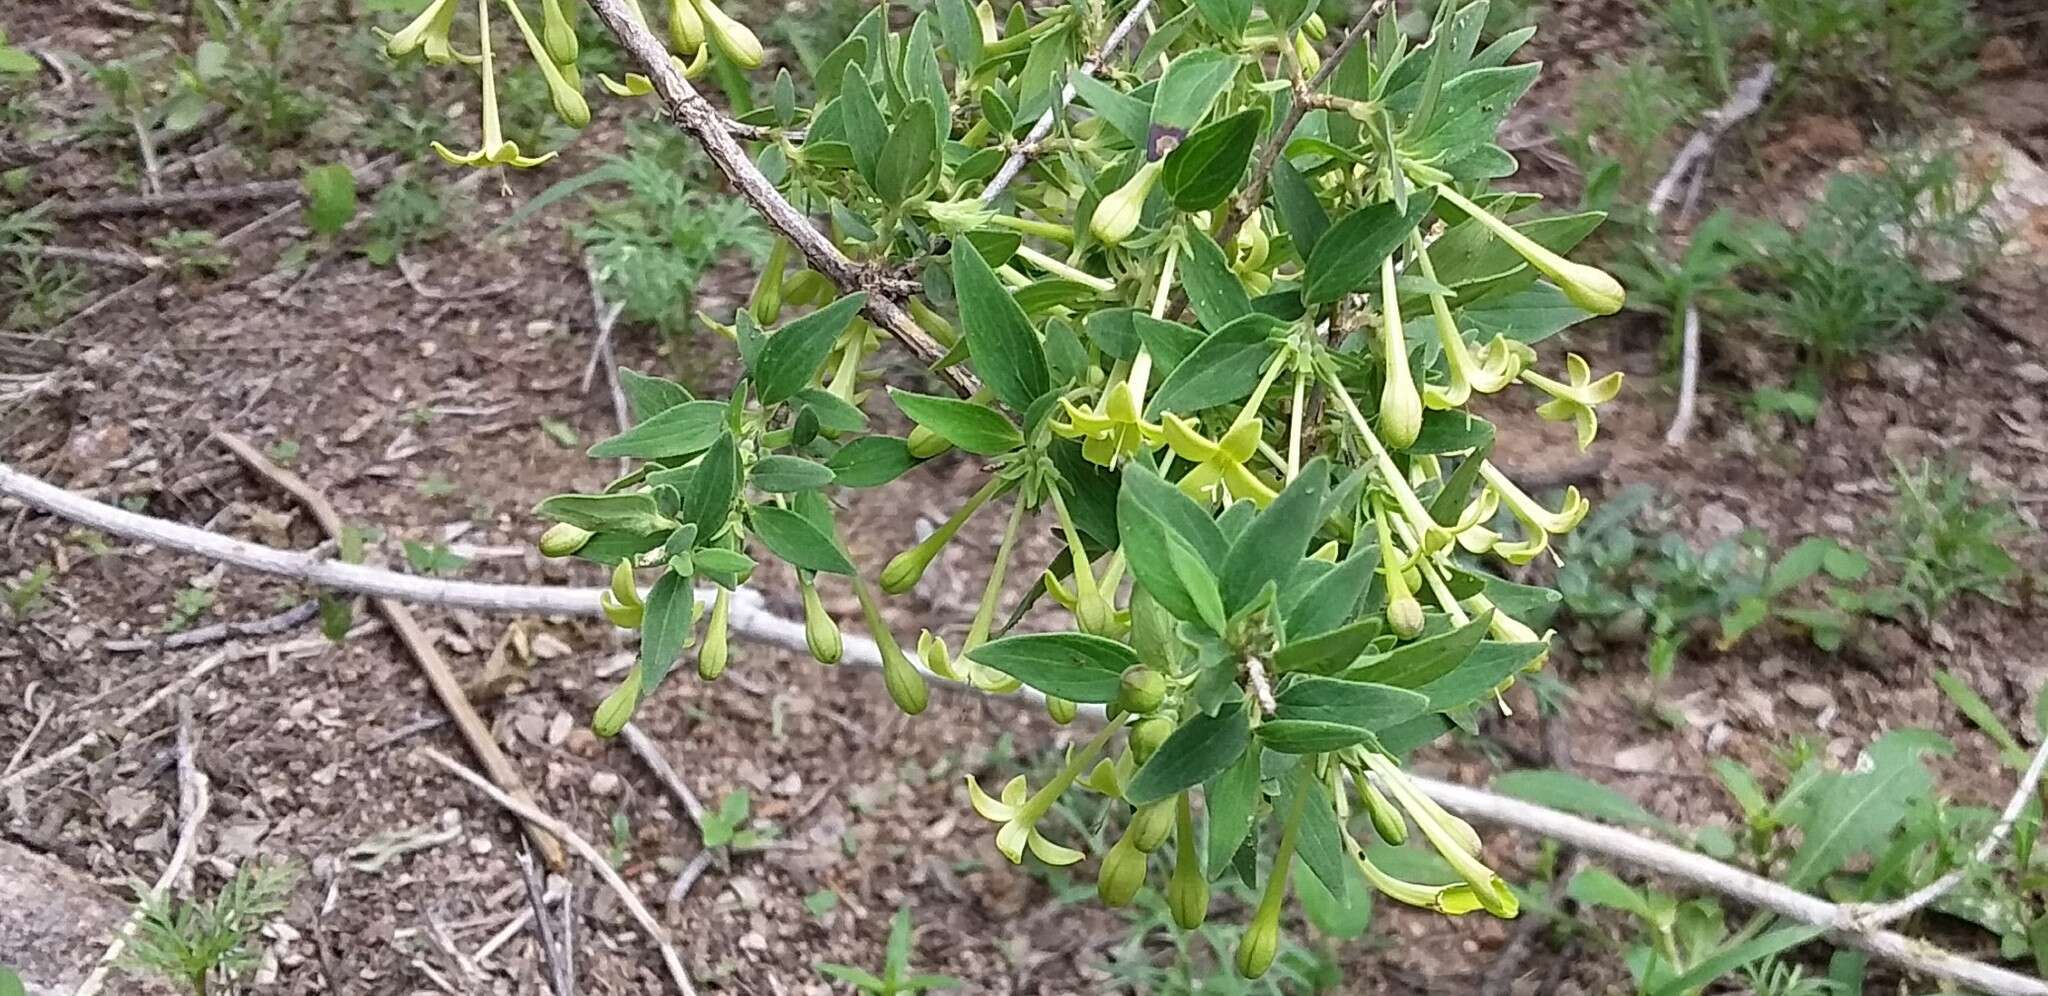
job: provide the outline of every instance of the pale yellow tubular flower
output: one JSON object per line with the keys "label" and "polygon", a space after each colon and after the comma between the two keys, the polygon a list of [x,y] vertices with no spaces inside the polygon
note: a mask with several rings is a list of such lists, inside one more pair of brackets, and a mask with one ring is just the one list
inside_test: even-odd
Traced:
{"label": "pale yellow tubular flower", "polygon": [[1173,413],[1162,417],[1160,436],[1177,456],[1196,465],[1178,483],[1182,491],[1198,501],[1212,503],[1225,496],[1230,500],[1251,500],[1261,507],[1268,505],[1277,497],[1277,491],[1245,464],[1257,451],[1261,426],[1256,418],[1241,418],[1216,442],[1204,438],[1192,422]]}
{"label": "pale yellow tubular flower", "polygon": [[1479,860],[1480,841],[1470,826],[1442,809],[1415,788],[1391,759],[1376,752],[1366,752],[1366,763],[1379,778],[1382,786],[1406,812],[1433,848],[1470,887],[1480,907],[1499,917],[1512,918],[1518,913],[1518,901],[1503,879]]}
{"label": "pale yellow tubular flower", "polygon": [[589,125],[590,111],[583,95],[564,75],[562,69],[550,55],[543,40],[534,30],[524,15],[516,0],[506,0],[506,4],[535,62],[540,68],[556,113],[566,124],[579,129]]}
{"label": "pale yellow tubular flower", "polygon": [[1625,304],[1625,291],[1618,281],[1603,270],[1568,260],[1495,217],[1447,185],[1440,185],[1436,188],[1440,197],[1466,213],[1520,255],[1536,270],[1555,284],[1573,304],[1596,315],[1613,314]]}
{"label": "pale yellow tubular flower", "polygon": [[722,56],[743,70],[757,69],[765,62],[765,52],[756,35],[744,24],[724,12],[714,0],[691,0],[702,19],[710,42]]}
{"label": "pale yellow tubular flower", "polygon": [[1575,486],[1568,487],[1560,510],[1552,513],[1531,498],[1488,461],[1480,466],[1480,475],[1523,526],[1527,535],[1521,543],[1496,543],[1492,551],[1514,564],[1526,563],[1547,548],[1549,536],[1566,534],[1582,521],[1590,509],[1590,503],[1583,498]]}
{"label": "pale yellow tubular flower", "polygon": [[1567,355],[1567,382],[1560,382],[1531,370],[1522,371],[1520,376],[1523,381],[1551,396],[1551,400],[1537,408],[1538,415],[1549,421],[1570,421],[1574,423],[1578,448],[1582,451],[1588,448],[1596,436],[1598,423],[1596,407],[1614,399],[1622,388],[1623,374],[1617,371],[1595,380],[1585,359],[1577,353]]}
{"label": "pale yellow tubular flower", "polygon": [[450,164],[481,167],[508,165],[526,169],[554,159],[557,153],[552,152],[536,157],[523,156],[516,143],[504,138],[498,108],[490,35],[489,0],[478,0],[478,12],[480,45],[479,70],[482,83],[482,142],[475,152],[458,154],[437,140],[432,145],[438,155]]}

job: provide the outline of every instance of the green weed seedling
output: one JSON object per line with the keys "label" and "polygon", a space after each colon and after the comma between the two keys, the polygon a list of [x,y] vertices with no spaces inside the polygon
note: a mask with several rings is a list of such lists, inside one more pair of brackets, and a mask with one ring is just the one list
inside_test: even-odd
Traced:
{"label": "green weed seedling", "polygon": [[887,944],[882,972],[879,976],[857,967],[835,963],[819,962],[814,967],[820,974],[851,986],[866,996],[899,996],[960,988],[964,984],[959,980],[945,975],[913,974],[909,965],[913,933],[910,911],[906,906],[898,910],[892,920],[892,928]]}
{"label": "green weed seedling", "polygon": [[131,973],[155,975],[198,996],[217,991],[230,991],[261,962],[261,950],[254,942],[256,933],[265,922],[283,912],[300,875],[294,866],[282,862],[246,861],[213,898],[182,901],[163,896],[151,896],[145,887],[136,887],[143,896],[137,928],[120,964]]}
{"label": "green weed seedling", "polygon": [[1896,575],[1897,597],[1924,626],[1938,620],[1960,596],[1976,595],[1999,604],[2013,605],[2012,586],[2021,569],[2005,546],[2024,530],[2009,501],[1988,496],[1961,468],[1925,461],[1914,471],[1894,461],[1895,500],[1885,527],[1887,557]]}

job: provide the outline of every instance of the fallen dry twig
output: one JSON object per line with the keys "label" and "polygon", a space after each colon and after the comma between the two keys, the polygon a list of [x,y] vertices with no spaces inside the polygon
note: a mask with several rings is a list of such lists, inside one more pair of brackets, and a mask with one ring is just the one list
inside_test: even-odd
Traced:
{"label": "fallen dry twig", "polygon": [[[470,748],[498,783],[522,798],[531,799],[518,770],[498,746],[490,730],[427,635],[404,603],[382,597],[371,600],[405,645]],[[276,466],[247,442],[232,434],[216,431],[212,437],[255,472],[303,505],[329,536],[340,542],[345,527],[337,511],[323,494],[295,474]],[[560,844],[537,827],[529,826],[529,835],[551,869],[561,870],[567,863]]]}
{"label": "fallen dry twig", "polygon": [[175,634],[159,639],[134,638],[104,641],[101,648],[111,652],[122,653],[182,649],[210,644],[241,637],[274,635],[295,629],[311,620],[319,613],[319,602],[312,599],[271,616],[251,621],[227,621]]}

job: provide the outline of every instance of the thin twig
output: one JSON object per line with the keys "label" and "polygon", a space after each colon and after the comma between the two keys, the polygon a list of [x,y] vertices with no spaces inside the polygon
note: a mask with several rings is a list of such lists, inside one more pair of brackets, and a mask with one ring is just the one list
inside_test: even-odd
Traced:
{"label": "thin twig", "polygon": [[[434,644],[404,603],[388,598],[375,598],[372,605],[383,615],[417,663],[434,692],[455,723],[467,745],[496,781],[518,796],[530,797],[519,771],[502,750]],[[329,536],[339,542],[346,531],[342,518],[325,496],[293,472],[279,468],[248,443],[230,433],[216,431],[213,438],[259,475],[303,505]],[[567,865],[559,843],[530,825],[527,833],[550,867],[559,870]]]}
{"label": "thin twig", "polygon": [[[105,295],[68,317],[44,334],[45,339],[62,343],[74,328],[123,300],[151,292],[161,283],[166,271],[156,270]],[[295,201],[277,207],[219,240],[217,247],[223,249],[230,248],[246,241],[264,228],[296,212],[299,204]]]}
{"label": "thin twig", "polygon": [[525,822],[542,827],[587,861],[605,884],[616,894],[650,940],[657,945],[663,962],[678,990],[687,996],[695,996],[695,990],[667,931],[597,849],[565,823],[539,809],[531,802],[508,795],[484,777],[431,748],[422,748],[421,755],[464,781]]}
{"label": "thin twig", "polygon": [[532,859],[530,847],[522,841],[519,862],[522,878],[529,901],[529,909],[533,914],[531,921],[542,961],[547,970],[545,978],[555,996],[568,996],[563,981],[563,970],[546,900],[545,887]]}
{"label": "thin twig", "polygon": [[0,779],[0,791],[28,781],[44,772],[78,757],[112,733],[122,732],[179,690],[197,681],[227,662],[266,655],[269,648],[259,648],[252,650],[215,652],[153,693],[136,706],[116,717],[111,724],[91,730],[66,746]]}
{"label": "thin twig", "polygon": [[403,280],[417,295],[428,300],[445,301],[464,300],[492,296],[517,288],[525,278],[513,276],[479,287],[471,287],[454,291],[443,290],[427,286],[424,282],[418,266],[402,253],[396,253],[393,258]]}
{"label": "thin twig", "polygon": [[146,255],[129,250],[113,250],[55,245],[19,245],[7,247],[9,252],[52,260],[77,262],[93,265],[145,272],[161,269],[167,264],[161,257]]}
{"label": "thin twig", "polygon": [[1727,102],[1707,114],[1700,127],[1680,150],[1669,169],[1654,187],[1646,206],[1647,213],[1653,218],[1660,216],[1692,171],[1705,168],[1705,161],[1725,132],[1760,109],[1775,79],[1776,68],[1774,63],[1767,62],[1738,84]]}
{"label": "thin twig", "polygon": [[1687,440],[1695,419],[1699,357],[1700,316],[1698,305],[1688,297],[1683,314],[1681,345],[1681,362],[1679,391],[1675,413],[1664,437],[1666,447],[1678,447]]}
{"label": "thin twig", "polygon": [[[619,376],[613,333],[624,304],[606,302],[602,289],[601,274],[593,258],[585,256],[585,270],[591,299],[596,338],[582,377],[581,389],[586,395],[591,388],[597,369],[603,367],[618,429],[623,432],[631,428],[630,411]],[[621,457],[619,462],[621,476],[631,471],[632,460]]]}
{"label": "thin twig", "polygon": [[0,769],[0,776],[10,775],[18,768],[32,746],[52,717],[54,711],[48,707],[39,712],[37,720],[13,753],[5,767]]}
{"label": "thin twig", "polygon": [[[890,276],[849,258],[778,192],[727,128],[724,118],[694,88],[676,66],[662,40],[635,14],[628,0],[591,0],[591,7],[649,79],[668,114],[694,138],[737,191],[771,227],[793,244],[813,267],[846,292],[868,291],[865,314],[926,364],[937,366],[949,351],[919,326],[900,300],[919,289],[914,282]],[[961,364],[938,370],[938,375],[963,396],[970,396],[981,387],[977,378]]]}
{"label": "thin twig", "polygon": [[199,833],[209,813],[211,802],[208,780],[191,756],[197,749],[197,735],[181,728],[180,745],[181,798],[189,798],[189,805],[184,807],[178,840],[171,856],[159,878],[146,894],[139,897],[134,911],[124,923],[90,975],[76,989],[74,996],[95,996],[102,987],[114,964],[125,950],[148,907],[161,900],[183,874],[197,847]]}
{"label": "thin twig", "polygon": [[2048,765],[2048,735],[2044,737],[1998,820],[1967,861],[1930,883],[1900,899],[1881,904],[1865,904],[1844,906],[1850,928],[1865,931],[1897,922],[1938,901],[1962,883],[1972,871],[1986,864],[2010,835],[2027,803],[2033,796]]}
{"label": "thin twig", "polygon": [[173,650],[201,646],[241,637],[274,635],[295,629],[313,619],[319,612],[318,600],[310,600],[265,618],[245,622],[227,621],[171,635],[159,640],[139,638],[104,641],[102,649],[118,653]]}
{"label": "thin twig", "polygon": [[[1071,75],[1063,86],[1057,99],[1041,115],[1022,141],[1016,146],[978,198],[983,205],[992,204],[1015,178],[1051,131],[1056,121],[1076,95],[1076,88]],[[1077,73],[1092,76],[1099,72],[1107,57],[1124,39],[1150,8],[1152,0],[1139,0],[1116,25],[1097,50],[1084,60]]]}
{"label": "thin twig", "polygon": [[296,198],[304,192],[299,180],[264,180],[246,182],[220,187],[192,189],[165,193],[160,191],[138,196],[115,196],[86,201],[60,203],[53,206],[50,217],[66,220],[100,216],[155,213],[202,208],[222,205],[283,198]]}
{"label": "thin twig", "polygon": [[146,185],[151,196],[158,196],[162,195],[161,171],[153,140],[148,128],[144,125],[139,109],[131,114],[130,119],[134,134],[138,142],[144,167]]}
{"label": "thin twig", "polygon": [[706,848],[693,857],[685,866],[678,875],[667,895],[667,903],[672,906],[678,905],[684,901],[696,882],[714,861],[714,849]]}
{"label": "thin twig", "polygon": [[643,761],[668,793],[681,804],[692,823],[702,828],[706,810],[702,803],[667,760],[651,737],[630,721],[621,730],[623,738],[630,750]]}

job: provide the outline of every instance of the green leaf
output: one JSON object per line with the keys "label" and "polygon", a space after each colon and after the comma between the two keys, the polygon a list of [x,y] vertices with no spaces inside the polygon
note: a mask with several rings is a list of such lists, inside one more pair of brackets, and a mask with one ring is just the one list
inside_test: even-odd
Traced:
{"label": "green leaf", "polygon": [[1451,631],[1398,646],[1387,653],[1366,661],[1345,672],[1345,677],[1412,689],[1421,688],[1449,674],[1467,659],[1485,636],[1491,617],[1489,613]]}
{"label": "green leaf", "polygon": [[1079,703],[1107,704],[1117,698],[1122,672],[1138,661],[1136,653],[1122,643],[1093,635],[1073,632],[1010,636],[990,642],[972,651],[973,661],[997,669],[1046,694]]}
{"label": "green leaf", "polygon": [[663,378],[645,375],[621,366],[618,371],[621,390],[625,394],[634,422],[644,422],[654,416],[692,400],[691,394],[679,384]]}
{"label": "green leaf", "polygon": [[820,488],[835,482],[835,474],[829,467],[804,458],[783,454],[772,454],[759,459],[751,470],[749,479],[751,484],[763,491],[774,493],[789,493]]}
{"label": "green leaf", "polygon": [[1248,25],[1253,6],[1252,0],[1196,0],[1195,7],[1203,21],[1218,33],[1234,40],[1243,34]]}
{"label": "green leaf", "polygon": [[1434,410],[1426,414],[1416,439],[1406,451],[1416,455],[1429,455],[1459,453],[1491,446],[1496,432],[1493,425],[1484,419],[1461,410]]}
{"label": "green leaf", "polygon": [[1323,501],[1329,487],[1327,459],[1319,457],[1310,462],[1232,545],[1221,570],[1225,608],[1232,613],[1250,603],[1267,584],[1280,582],[1298,565],[1322,520]]}
{"label": "green leaf", "polygon": [[1459,318],[1478,339],[1484,341],[1500,335],[1517,342],[1532,345],[1549,338],[1562,330],[1590,318],[1591,314],[1573,304],[1555,287],[1545,283],[1519,292],[1477,300],[1459,309]]}
{"label": "green leaf", "polygon": [[692,641],[694,633],[695,594],[689,578],[674,571],[666,571],[650,589],[643,618],[639,661],[643,697],[657,690],[682,652]]}
{"label": "green leaf", "polygon": [[[40,74],[43,65],[36,57],[27,52],[17,48],[0,46],[0,73],[27,75]],[[5,993],[4,985],[0,985],[0,995]]]}
{"label": "green leaf", "polygon": [[1698,991],[1708,983],[1747,965],[1751,965],[1818,938],[1825,932],[1825,928],[1802,924],[1794,924],[1780,927],[1740,944],[1724,948],[1694,964],[1687,971],[1651,989],[1651,996],[1682,996]]}
{"label": "green leaf", "polygon": [[843,433],[859,432],[866,427],[866,416],[859,408],[820,387],[812,386],[799,391],[791,402],[800,406],[800,411],[809,411],[817,420],[820,428],[827,431]]}
{"label": "green leaf", "polygon": [[876,487],[898,478],[919,462],[909,452],[906,439],[887,436],[863,436],[844,445],[826,461],[826,467],[835,474],[837,484],[843,487],[860,488]]}
{"label": "green leaf", "polygon": [[1181,259],[1181,281],[1188,295],[1189,305],[1204,328],[1219,332],[1234,322],[1253,313],[1252,303],[1240,279],[1231,269],[1223,251],[1206,232],[1194,228],[1188,233],[1185,252]]}
{"label": "green leaf", "polygon": [[1261,780],[1261,751],[1253,744],[1219,774],[1205,780],[1204,801],[1207,823],[1206,867],[1212,879],[1218,878],[1229,868],[1231,860],[1250,833],[1263,795]]}
{"label": "green leaf", "polygon": [[969,239],[956,239],[951,254],[963,334],[977,370],[998,399],[1020,414],[1051,389],[1050,375],[1038,336],[1006,287],[999,281]]}
{"label": "green leaf", "polygon": [[565,494],[546,498],[534,509],[537,515],[594,532],[607,531],[642,533],[675,528],[676,523],[662,516],[653,497],[643,492],[600,495]]}
{"label": "green leaf", "polygon": [[1298,719],[1271,719],[1260,724],[1256,731],[1259,740],[1266,748],[1279,753],[1299,755],[1318,754],[1340,750],[1368,742],[1375,735],[1369,729],[1331,721]]}
{"label": "green leaf", "polygon": [[885,203],[897,204],[922,195],[934,169],[939,163],[939,140],[929,100],[919,99],[905,108],[882,150],[877,166],[877,193]]}
{"label": "green leaf", "polygon": [[1131,491],[1128,487],[1119,494],[1118,531],[1136,582],[1166,611],[1179,620],[1205,625],[1212,633],[1221,634],[1227,629],[1227,619],[1214,573],[1199,551],[1160,517],[1127,498]]}
{"label": "green leaf", "polygon": [[[0,996],[26,996],[25,985],[20,977],[13,969],[0,964]],[[8,71],[4,62],[0,60],[0,71]],[[0,55],[4,55],[14,50],[0,49]]]}
{"label": "green leaf", "polygon": [[1306,794],[1296,854],[1317,879],[1340,900],[1347,899],[1350,869],[1353,864],[1349,856],[1345,829],[1338,823],[1333,804],[1323,783],[1313,775],[1314,765],[1303,764],[1297,767],[1298,790]]}
{"label": "green leaf", "polygon": [[1887,733],[1866,750],[1870,768],[1857,773],[1836,775],[1823,782],[1797,822],[1803,832],[1802,841],[1778,878],[1789,887],[1806,890],[1833,873],[1853,856],[1880,847],[1912,803],[1925,798],[1933,783],[1920,758],[1928,751],[1925,735],[1910,730]]}
{"label": "green leaf", "polygon": [[1504,643],[1484,641],[1448,673],[1415,689],[1430,699],[1430,708],[1434,711],[1451,711],[1477,702],[1490,700],[1496,688],[1510,678],[1526,670],[1548,647],[1542,643]]}
{"label": "green leaf", "polygon": [[1238,401],[1248,396],[1258,382],[1265,365],[1279,347],[1275,337],[1287,327],[1284,322],[1264,314],[1250,314],[1216,331],[1177,364],[1148,402],[1146,412],[1150,419],[1169,412],[1188,415],[1201,410]]}
{"label": "green leaf", "polygon": [[817,524],[796,512],[771,506],[753,506],[749,512],[752,534],[779,558],[796,567],[816,572],[852,576],[858,573],[835,538]]}
{"label": "green leaf", "polygon": [[1328,304],[1377,280],[1381,262],[1402,244],[1434,207],[1436,194],[1432,191],[1411,196],[1405,213],[1391,200],[1356,210],[1335,223],[1319,238],[1307,257],[1302,298],[1308,304]]}
{"label": "green leaf", "polygon": [[867,299],[865,292],[842,297],[827,306],[789,323],[767,339],[754,370],[753,380],[759,399],[765,407],[780,404],[811,384],[816,377],[835,343],[846,330]]}
{"label": "green leaf", "polygon": [[1277,159],[1269,180],[1273,202],[1277,210],[1282,228],[1296,247],[1312,247],[1318,244],[1331,223],[1320,198],[1304,176],[1283,157]]}
{"label": "green leaf", "polygon": [[587,453],[592,458],[660,459],[690,456],[708,449],[725,431],[727,405],[723,402],[706,400],[685,402],[661,411],[622,433],[596,443]]}
{"label": "green leaf", "polygon": [[[1232,703],[1215,715],[1197,715],[1178,728],[1134,776],[1125,791],[1126,800],[1133,805],[1142,805],[1170,797],[1223,773],[1242,758],[1251,741],[1251,730],[1241,703]],[[1212,836],[1217,832],[1215,811],[1212,807]],[[1225,854],[1216,867],[1228,862],[1229,854]],[[1255,767],[1251,775],[1256,784],[1257,772]]]}
{"label": "green leaf", "polygon": [[1252,107],[1197,129],[1165,156],[1160,180],[1172,204],[1180,210],[1191,212],[1211,209],[1232,195],[1248,169],[1252,153],[1264,125],[1265,111],[1263,107]]}
{"label": "green leaf", "polygon": [[339,233],[355,216],[358,205],[356,181],[348,166],[338,163],[331,163],[307,169],[301,182],[307,197],[305,216],[308,225],[316,234],[330,237]]}
{"label": "green leaf", "polygon": [[1646,897],[1610,872],[1597,866],[1586,868],[1574,876],[1567,888],[1567,895],[1582,905],[1605,907],[1634,915],[1645,921],[1653,921],[1655,914]]}
{"label": "green leaf", "polygon": [[1541,63],[1530,62],[1511,66],[1475,70],[1460,75],[1443,85],[1438,106],[1442,112],[1421,137],[1401,142],[1403,151],[1425,160],[1435,157],[1455,158],[1475,147],[1491,143],[1509,110],[1534,82],[1541,68]]}
{"label": "green leaf", "polygon": [[889,985],[865,970],[856,967],[841,964],[820,962],[814,965],[815,969],[822,974],[837,981],[847,984],[864,993],[883,993],[891,991]]}
{"label": "green leaf", "polygon": [[1309,675],[1299,675],[1285,680],[1276,695],[1275,717],[1281,719],[1339,723],[1372,731],[1396,725],[1423,713],[1431,704],[1427,697],[1414,691],[1382,685]]}
{"label": "green leaf", "polygon": [[992,408],[956,399],[914,393],[891,387],[889,391],[891,399],[904,414],[921,426],[963,450],[976,455],[993,456],[1009,452],[1023,445],[1023,435],[1005,416]]}
{"label": "green leaf", "polygon": [[2027,754],[2017,740],[1991,707],[1966,683],[1950,671],[1943,669],[1936,672],[1933,677],[1935,683],[1965,717],[1991,738],[2012,758],[2019,759],[2018,767],[2025,767]]}
{"label": "green leaf", "polygon": [[1549,769],[1511,771],[1494,778],[1493,789],[1503,794],[1577,815],[1625,825],[1642,827],[1673,835],[1675,828],[1616,790],[1568,772]]}
{"label": "green leaf", "polygon": [[1119,521],[1128,512],[1133,514],[1141,512],[1158,518],[1163,525],[1188,543],[1212,569],[1221,569],[1230,547],[1208,510],[1167,482],[1152,468],[1141,463],[1133,462],[1127,465],[1117,497]]}
{"label": "green leaf", "polygon": [[1222,93],[1240,66],[1239,58],[1214,48],[1201,48],[1186,53],[1174,59],[1157,83],[1151,117],[1151,126],[1184,133],[1199,123]]}
{"label": "green leaf", "polygon": [[867,76],[859,66],[849,66],[844,75],[839,99],[846,140],[851,148],[856,169],[871,190],[878,190],[878,170],[883,148],[888,139],[889,129],[874,96]]}
{"label": "green leaf", "polygon": [[1145,145],[1152,107],[1144,101],[1114,88],[1091,75],[1076,69],[1069,75],[1069,82],[1074,85],[1077,98],[1094,112],[1113,129],[1135,146]]}
{"label": "green leaf", "polygon": [[1289,636],[1295,638],[1311,638],[1332,632],[1352,618],[1371,583],[1379,563],[1379,553],[1376,543],[1356,544],[1349,556],[1332,570],[1312,582],[1290,600],[1284,590],[1281,608]]}
{"label": "green leaf", "polygon": [[699,544],[707,543],[720,535],[726,528],[734,501],[738,498],[741,481],[736,439],[729,433],[722,433],[698,464],[692,475],[684,509],[684,524],[697,526]]}
{"label": "green leaf", "polygon": [[1340,940],[1349,940],[1362,936],[1372,925],[1375,894],[1354,861],[1347,861],[1344,870],[1346,878],[1345,899],[1339,900],[1306,865],[1296,869],[1293,876],[1294,891],[1302,911],[1320,935]]}
{"label": "green leaf", "polygon": [[1141,312],[1132,316],[1132,328],[1140,343],[1153,357],[1155,375],[1163,381],[1205,340],[1203,333],[1180,323],[1155,319]]}

